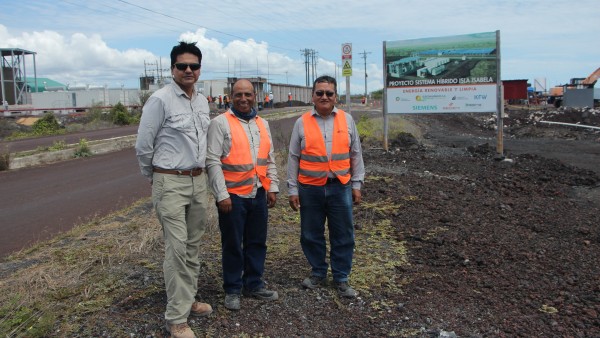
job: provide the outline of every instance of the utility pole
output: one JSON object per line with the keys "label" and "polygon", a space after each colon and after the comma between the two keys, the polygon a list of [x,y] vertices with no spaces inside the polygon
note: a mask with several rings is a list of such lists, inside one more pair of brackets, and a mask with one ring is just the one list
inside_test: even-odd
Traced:
{"label": "utility pole", "polygon": [[312,64],[312,79],[311,83],[313,83],[315,79],[316,73],[316,57],[317,53],[315,50],[311,50]]}
{"label": "utility pole", "polygon": [[311,71],[312,73],[312,81],[314,82],[315,75],[316,71],[316,66],[315,57],[317,54],[316,50],[310,49],[305,49],[300,51],[305,58],[305,68],[306,82],[306,86],[310,86],[312,82],[311,81]]}
{"label": "utility pole", "polygon": [[305,50],[301,50],[302,55],[304,56],[305,60],[304,65],[305,63],[305,81],[307,87],[309,84],[309,60],[308,55],[309,57],[309,50],[307,49],[303,49]]}
{"label": "utility pole", "polygon": [[371,52],[362,51],[364,52],[362,53],[357,53],[363,56],[362,57],[364,60],[365,79],[365,95],[364,93],[365,101],[367,98],[367,79],[368,75],[366,71],[366,64],[367,54],[371,54]]}

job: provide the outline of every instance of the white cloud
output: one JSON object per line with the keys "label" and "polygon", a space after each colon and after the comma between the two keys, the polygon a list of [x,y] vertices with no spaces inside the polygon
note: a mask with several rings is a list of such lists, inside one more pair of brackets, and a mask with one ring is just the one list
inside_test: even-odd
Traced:
{"label": "white cloud", "polygon": [[382,41],[390,41],[501,30],[502,75],[504,79],[532,79],[536,77],[547,77],[552,85],[565,82],[572,77],[584,77],[597,68],[600,52],[596,37],[599,28],[597,0],[566,1],[528,0],[465,0],[458,2],[443,0],[375,0],[370,2],[306,0],[292,4],[273,0],[240,1],[228,0],[174,6],[158,0],[91,0],[84,2],[69,0],[50,2],[43,0],[30,0],[0,5],[0,47],[17,47],[37,52],[38,74],[66,82],[92,83],[113,85],[124,82],[131,86],[137,86],[137,79],[144,71],[144,62],[162,62],[163,68],[168,68],[168,53],[178,39],[196,40],[204,55],[202,77],[207,79],[231,76],[268,76],[270,81],[303,85],[305,81],[305,60],[300,50],[307,48],[317,51],[317,74],[333,74],[341,62],[340,47],[343,42],[352,42],[354,50],[352,92],[364,92],[364,64],[358,53],[368,51],[367,67],[369,91],[382,88]]}

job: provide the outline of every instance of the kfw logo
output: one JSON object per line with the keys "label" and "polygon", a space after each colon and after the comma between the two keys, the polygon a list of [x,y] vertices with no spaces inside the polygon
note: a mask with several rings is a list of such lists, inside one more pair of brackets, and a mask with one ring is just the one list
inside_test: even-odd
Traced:
{"label": "kfw logo", "polygon": [[487,96],[486,94],[481,94],[477,95],[474,95],[474,99],[477,100],[484,100],[488,97]]}

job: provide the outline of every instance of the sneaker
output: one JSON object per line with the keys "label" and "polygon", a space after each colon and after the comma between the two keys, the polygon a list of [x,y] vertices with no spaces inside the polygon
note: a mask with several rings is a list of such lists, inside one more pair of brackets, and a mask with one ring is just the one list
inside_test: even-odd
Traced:
{"label": "sneaker", "polygon": [[326,280],[324,277],[312,276],[311,277],[304,279],[301,284],[304,287],[310,289],[315,289],[317,288],[325,285]]}
{"label": "sneaker", "polygon": [[278,294],[276,291],[268,290],[263,287],[257,289],[252,291],[245,289],[243,291],[243,295],[249,297],[257,298],[257,299],[269,301],[276,300],[278,299]]}
{"label": "sneaker", "polygon": [[348,282],[335,282],[335,288],[336,288],[339,295],[343,297],[349,298],[353,298],[357,296],[357,292],[351,287],[349,286]]}
{"label": "sneaker", "polygon": [[211,305],[204,303],[198,302],[194,302],[192,305],[191,309],[190,314],[197,317],[204,317],[210,315],[213,311]]}
{"label": "sneaker", "polygon": [[185,323],[175,324],[171,324],[167,323],[166,326],[167,331],[170,333],[172,338],[196,338],[196,336],[189,326],[187,322],[183,322]]}
{"label": "sneaker", "polygon": [[227,309],[232,310],[240,310],[240,295],[238,294],[226,294],[224,302],[224,305]]}

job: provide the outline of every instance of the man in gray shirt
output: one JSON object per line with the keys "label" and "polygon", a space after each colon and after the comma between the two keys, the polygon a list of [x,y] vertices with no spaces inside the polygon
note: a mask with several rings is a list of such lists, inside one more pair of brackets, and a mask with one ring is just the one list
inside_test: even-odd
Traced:
{"label": "man in gray shirt", "polygon": [[364,181],[365,172],[360,141],[356,126],[351,115],[335,107],[337,87],[336,80],[329,76],[321,76],[314,81],[312,92],[314,108],[300,117],[295,123],[290,140],[288,162],[288,190],[290,207],[296,211],[300,210],[301,236],[301,247],[312,269],[310,276],[301,283],[304,288],[314,289],[325,284],[329,265],[326,260],[325,220],[329,231],[331,270],[335,287],[341,296],[351,298],[357,295],[354,289],[350,287],[348,282],[352,264],[354,244],[354,233],[352,205],[361,203],[361,186]]}
{"label": "man in gray shirt", "polygon": [[206,98],[196,91],[195,84],[199,78],[202,56],[201,52],[195,43],[181,42],[171,50],[171,68],[173,83],[167,85],[154,93],[144,105],[136,145],[136,153],[142,174],[151,182],[153,204],[162,227],[165,245],[165,255],[163,267],[167,297],[167,304],[165,313],[166,327],[173,337],[196,337],[187,323],[188,315],[207,316],[212,312],[212,307],[208,304],[195,301],[200,267],[199,254],[201,239],[207,225],[207,176],[204,169],[206,156],[206,137],[209,124],[209,106]]}

